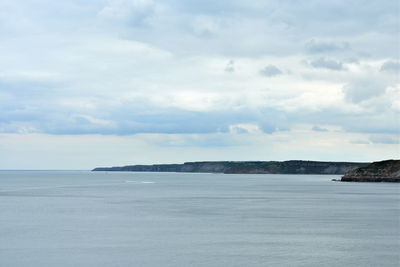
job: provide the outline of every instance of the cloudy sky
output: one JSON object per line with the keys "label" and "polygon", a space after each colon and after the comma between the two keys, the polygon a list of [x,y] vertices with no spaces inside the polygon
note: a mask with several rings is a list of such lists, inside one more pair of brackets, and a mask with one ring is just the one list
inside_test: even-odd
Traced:
{"label": "cloudy sky", "polygon": [[196,1],[192,0],[1,0],[0,5],[0,169],[88,169],[99,166],[151,163],[176,163],[199,160],[287,160],[291,159],[353,161],[369,161],[400,157],[400,61],[400,9],[398,0],[373,1],[317,0],[245,0]]}

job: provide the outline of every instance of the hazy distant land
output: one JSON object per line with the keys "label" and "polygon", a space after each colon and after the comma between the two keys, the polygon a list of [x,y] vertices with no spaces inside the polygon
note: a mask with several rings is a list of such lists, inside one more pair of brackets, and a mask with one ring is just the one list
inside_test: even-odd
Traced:
{"label": "hazy distant land", "polygon": [[215,161],[193,162],[188,162],[181,164],[164,164],[142,165],[131,165],[119,167],[99,167],[92,170],[95,171],[113,171],[136,172],[178,172],[201,173],[249,174],[317,174],[344,175],[340,181],[347,182],[400,182],[400,160],[388,160],[370,163],[348,162],[333,162],[311,161],[292,160],[283,162],[275,161]]}
{"label": "hazy distant land", "polygon": [[326,174],[337,175],[344,174],[356,168],[366,166],[370,163],[348,162],[331,162],[313,161],[291,160],[289,161],[219,161],[187,162],[180,164],[165,164],[143,165],[131,165],[120,167],[99,167],[92,170],[95,171],[121,171],[144,172],[182,172],[205,173],[249,174]]}

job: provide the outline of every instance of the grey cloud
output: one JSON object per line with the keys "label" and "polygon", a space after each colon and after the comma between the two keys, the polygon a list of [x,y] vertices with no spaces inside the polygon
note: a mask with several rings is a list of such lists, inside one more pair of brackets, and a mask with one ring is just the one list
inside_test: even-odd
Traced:
{"label": "grey cloud", "polygon": [[[109,107],[105,106],[92,111],[77,111],[72,108],[63,108],[56,105],[41,106],[40,108],[29,108],[33,103],[21,103],[19,108],[15,107],[0,107],[0,132],[7,133],[16,133],[29,131],[34,132],[54,134],[93,134],[116,135],[125,135],[141,133],[198,134],[228,132],[229,126],[236,124],[252,122],[259,120],[258,115],[244,110],[238,111],[220,111],[198,112],[168,108],[161,109],[154,106],[144,105],[137,107],[133,107],[130,105],[125,105]],[[268,121],[263,118],[263,129],[272,132],[276,128],[274,121]],[[268,124],[273,126],[265,126]]]}
{"label": "grey cloud", "polygon": [[369,112],[350,111],[341,109],[341,107],[330,108],[326,108],[316,111],[298,111],[291,113],[285,113],[284,116],[280,116],[279,122],[296,123],[305,123],[313,125],[326,125],[326,124],[338,126],[346,132],[357,133],[380,134],[400,134],[400,126],[398,112],[391,110],[389,106],[385,105],[384,109],[380,109],[379,112],[375,111],[374,110],[373,102],[370,106]]}
{"label": "grey cloud", "polygon": [[269,65],[265,67],[259,72],[264,76],[268,77],[272,77],[277,76],[282,74],[282,71],[280,69],[273,65]]}
{"label": "grey cloud", "polygon": [[91,109],[62,106],[54,99],[43,99],[43,104],[37,95],[29,99],[22,99],[18,102],[0,106],[0,132],[7,133],[36,132],[54,134],[85,134],[126,135],[144,133],[193,134],[227,133],[231,125],[246,124],[257,124],[264,133],[271,133],[289,128],[294,124],[304,123],[314,125],[313,131],[325,131],[324,127],[318,126],[327,124],[339,126],[348,132],[398,134],[400,130],[400,125],[398,121],[398,114],[393,111],[382,110],[378,113],[372,110],[368,113],[346,112],[339,107],[334,109],[325,109],[314,111],[284,111],[274,108],[248,108],[235,109],[230,107],[217,111],[211,111],[197,112],[174,108],[161,108],[151,104],[144,99],[121,103],[117,105],[98,100],[95,108]]}
{"label": "grey cloud", "polygon": [[216,36],[217,35],[220,28],[219,22],[220,20],[213,17],[205,16],[200,16],[197,18],[193,19],[193,21],[191,25],[191,30],[193,34],[199,37],[204,38],[212,38]]}
{"label": "grey cloud", "polygon": [[246,134],[250,132],[246,129],[242,127],[239,126],[232,129],[232,131],[236,134]]}
{"label": "grey cloud", "polygon": [[379,96],[385,93],[386,88],[386,84],[377,79],[369,78],[365,77],[364,79],[358,79],[347,84],[343,86],[342,90],[345,95],[345,99],[350,102],[357,103],[367,100],[371,98]]}
{"label": "grey cloud", "polygon": [[[22,4],[17,1],[1,1],[0,8],[6,18],[4,32],[15,34],[17,28],[19,34],[29,34],[35,31],[50,29],[61,34],[74,32],[79,33],[86,29],[85,34],[91,34],[90,29],[96,34],[109,34],[148,43],[175,53],[215,53],[234,57],[238,55],[256,57],[263,55],[291,55],[301,53],[305,49],[297,44],[316,38],[308,44],[310,51],[318,52],[346,48],[346,43],[340,41],[344,39],[361,51],[372,51],[375,57],[391,56],[398,51],[399,42],[393,33],[397,33],[399,24],[397,17],[398,4],[396,0],[387,0],[377,5],[372,1],[360,3],[341,0],[335,1],[264,1],[209,1],[189,1],[167,0],[163,1],[137,0],[84,1],[80,0],[58,1],[42,0],[39,4],[34,1],[26,1]],[[215,33],[215,39],[211,42],[207,38],[200,40],[188,34],[186,25],[191,25],[198,16],[204,16],[223,21],[221,31]],[[231,42],[238,36],[242,38],[240,42]],[[99,19],[107,22],[99,26]],[[73,23],[71,17],[77,18]],[[380,33],[379,38],[373,34]],[[44,39],[50,36],[41,35]]]}
{"label": "grey cloud", "polygon": [[398,61],[387,61],[381,66],[380,71],[385,72],[390,72],[399,73],[400,71],[400,62]]}
{"label": "grey cloud", "polygon": [[320,58],[315,60],[311,60],[309,63],[309,65],[315,68],[319,68],[332,70],[339,71],[345,70],[345,69],[342,62],[331,59],[327,59],[322,57]]}
{"label": "grey cloud", "polygon": [[382,135],[372,135],[369,139],[372,143],[377,144],[400,144],[400,136],[392,137],[394,136]]}
{"label": "grey cloud", "polygon": [[345,42],[337,43],[335,42],[317,41],[313,39],[312,40],[306,43],[306,48],[307,52],[314,54],[320,53],[324,53],[338,51],[351,49],[349,43]]}
{"label": "grey cloud", "polygon": [[[400,124],[394,124],[390,121],[385,121],[384,122],[385,118],[372,118],[367,115],[361,116],[355,116],[351,116],[343,117],[344,122],[338,122],[337,125],[342,125],[343,129],[347,132],[362,133],[367,133],[390,134],[400,134]],[[395,114],[396,118],[398,117],[398,114]],[[330,120],[327,117],[326,120]],[[393,115],[388,115],[391,116]]]}
{"label": "grey cloud", "polygon": [[151,18],[155,14],[156,10],[156,3],[151,0],[112,0],[99,12],[99,16],[103,18],[112,20],[121,21],[126,23],[131,26],[139,27],[142,26],[146,26]]}
{"label": "grey cloud", "polygon": [[227,64],[224,70],[226,71],[224,72],[229,72],[231,73],[235,71],[235,62],[232,60],[230,60]]}
{"label": "grey cloud", "polygon": [[[347,49],[348,44],[339,40],[344,38],[353,44],[352,39],[359,36],[364,39],[370,33],[382,32],[389,29],[396,30],[397,25],[393,22],[387,23],[385,18],[398,15],[394,11],[396,6],[395,1],[390,0],[378,6],[371,3],[363,3],[362,7],[357,3],[349,3],[342,0],[333,2],[319,1],[305,2],[281,1],[209,1],[187,1],[167,0],[160,2],[151,2],[156,6],[143,8],[143,13],[129,15],[129,12],[123,11],[125,20],[139,21],[145,21],[145,23],[134,23],[126,28],[114,27],[108,28],[119,33],[126,38],[150,43],[159,47],[178,53],[215,53],[233,57],[237,56],[256,57],[267,54],[272,55],[290,55],[302,53],[304,49],[297,44],[313,38],[319,38],[309,45],[311,51],[332,51],[336,49]],[[386,33],[380,37],[388,47],[384,50],[375,49],[376,38],[372,37],[364,42],[366,46],[361,50],[366,51],[372,50],[380,55],[389,55],[397,49],[395,45],[396,40],[390,34]],[[217,20],[221,22],[221,29],[215,32],[206,27],[198,29],[194,32],[188,30],[187,25],[193,25],[199,17],[209,17],[211,22]],[[142,2],[146,3],[152,1],[125,1],[121,0],[110,2]],[[238,35],[244,41],[232,42]],[[151,29],[140,29],[147,24],[151,24]],[[200,36],[209,37],[211,32],[212,42],[207,38],[197,38]],[[377,18],[371,23],[371,17]],[[263,29],[262,33],[256,29]],[[270,41],[272,36],[274,42]]]}
{"label": "grey cloud", "polygon": [[313,131],[322,132],[326,132],[329,130],[327,129],[322,127],[315,125],[317,126],[313,126],[312,129]]}
{"label": "grey cloud", "polygon": [[360,64],[360,62],[357,58],[353,57],[349,57],[349,58],[344,59],[344,62],[349,63],[356,64]]}

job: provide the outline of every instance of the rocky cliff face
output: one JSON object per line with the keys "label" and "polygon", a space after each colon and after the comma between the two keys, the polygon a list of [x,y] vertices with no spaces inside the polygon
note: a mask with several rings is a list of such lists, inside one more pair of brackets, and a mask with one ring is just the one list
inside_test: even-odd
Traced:
{"label": "rocky cliff face", "polygon": [[400,182],[400,160],[387,160],[383,161],[370,163],[368,166],[357,168],[345,174],[341,179],[341,181],[348,182]]}
{"label": "rocky cliff face", "polygon": [[236,173],[267,174],[343,174],[355,168],[368,165],[367,163],[335,162],[303,161],[293,160],[284,162],[272,161],[251,161],[235,162],[231,161],[209,162],[187,162],[183,164],[168,164],[146,165],[133,165],[121,167],[101,168],[96,168],[92,171],[134,171],[138,172],[142,171],[151,172],[187,172],[210,173],[228,173],[232,174]]}

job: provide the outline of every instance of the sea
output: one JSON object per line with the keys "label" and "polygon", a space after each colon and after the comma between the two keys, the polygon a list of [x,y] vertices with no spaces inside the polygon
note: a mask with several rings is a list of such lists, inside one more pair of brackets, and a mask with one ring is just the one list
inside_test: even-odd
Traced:
{"label": "sea", "polygon": [[115,172],[66,171],[0,171],[0,267],[81,267],[136,267],[184,267],[188,266],[215,267],[315,266],[320,267],[345,266],[400,267],[400,185],[390,183],[346,183],[330,181],[341,177],[336,175],[288,175]]}

